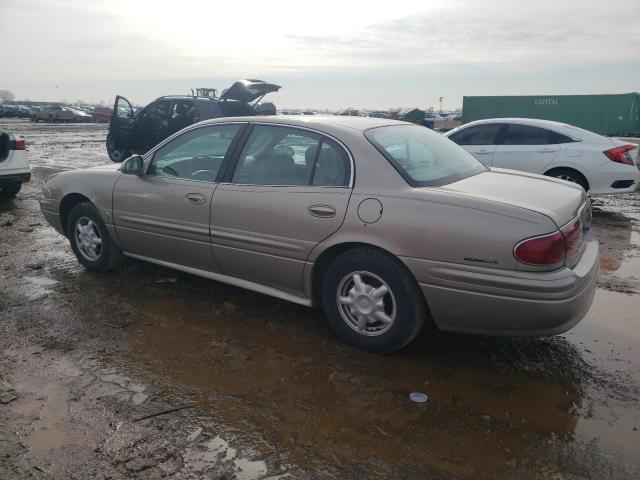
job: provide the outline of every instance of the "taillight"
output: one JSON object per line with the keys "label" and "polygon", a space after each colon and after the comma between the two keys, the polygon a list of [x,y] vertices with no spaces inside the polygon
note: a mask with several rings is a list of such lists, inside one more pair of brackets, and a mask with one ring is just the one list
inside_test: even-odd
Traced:
{"label": "taillight", "polygon": [[617,147],[602,152],[611,160],[618,163],[630,165],[634,165],[634,161],[630,153],[630,151],[637,147],[634,145],[625,145]]}
{"label": "taillight", "polygon": [[582,244],[582,222],[579,217],[556,232],[551,234],[531,238],[524,240],[516,245],[514,252],[515,257],[523,263],[531,265],[548,266],[564,264],[566,258],[578,252]]}
{"label": "taillight", "polygon": [[555,233],[531,238],[523,241],[516,245],[514,252],[517,259],[525,264],[546,266],[560,264],[564,263],[566,252],[566,245],[564,236],[559,230]]}
{"label": "taillight", "polygon": [[576,219],[575,221],[567,225],[560,230],[563,235],[566,243],[566,256],[569,257],[576,253],[579,250],[582,243],[582,223],[580,219]]}
{"label": "taillight", "polygon": [[14,147],[10,149],[15,150],[26,150],[26,140],[24,139],[16,139],[13,143],[12,147]]}

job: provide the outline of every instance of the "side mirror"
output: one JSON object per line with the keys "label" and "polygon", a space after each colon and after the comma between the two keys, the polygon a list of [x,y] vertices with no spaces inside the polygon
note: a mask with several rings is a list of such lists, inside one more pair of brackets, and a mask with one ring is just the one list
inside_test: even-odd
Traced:
{"label": "side mirror", "polygon": [[134,155],[125,160],[121,168],[121,171],[126,174],[132,174],[140,176],[143,174],[144,166],[144,162],[142,156],[138,155]]}

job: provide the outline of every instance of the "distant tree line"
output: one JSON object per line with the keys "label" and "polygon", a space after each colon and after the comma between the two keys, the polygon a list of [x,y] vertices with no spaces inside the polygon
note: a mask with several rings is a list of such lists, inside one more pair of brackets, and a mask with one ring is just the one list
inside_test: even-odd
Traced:
{"label": "distant tree line", "polygon": [[15,98],[15,94],[9,90],[4,89],[0,89],[0,102],[4,104],[13,101]]}

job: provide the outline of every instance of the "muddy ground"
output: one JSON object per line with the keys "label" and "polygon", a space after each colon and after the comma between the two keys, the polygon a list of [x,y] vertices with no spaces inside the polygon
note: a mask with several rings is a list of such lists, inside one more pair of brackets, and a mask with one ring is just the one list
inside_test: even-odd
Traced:
{"label": "muddy ground", "polygon": [[[15,200],[0,203],[0,479],[44,478],[77,479],[163,478],[268,479],[430,479],[451,478],[632,479],[640,472],[640,193],[594,200],[594,228],[603,246],[602,271],[593,307],[583,321],[567,334],[545,339],[490,338],[445,334],[423,335],[407,349],[393,356],[376,356],[347,347],[329,331],[320,310],[312,310],[222,284],[131,260],[116,274],[95,274],[85,271],[74,258],[66,240],[44,222],[37,201],[43,179],[53,172],[109,162],[104,149],[104,125],[53,125],[3,120],[0,127],[25,135],[34,177]],[[424,405],[410,402],[410,392],[425,392],[430,399]]]}

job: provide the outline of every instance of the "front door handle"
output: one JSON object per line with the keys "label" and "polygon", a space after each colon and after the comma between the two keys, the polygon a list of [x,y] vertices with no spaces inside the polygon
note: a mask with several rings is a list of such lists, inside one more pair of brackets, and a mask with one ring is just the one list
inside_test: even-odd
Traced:
{"label": "front door handle", "polygon": [[205,203],[205,199],[204,195],[197,193],[189,193],[185,195],[186,198],[191,204],[196,205],[201,205]]}
{"label": "front door handle", "polygon": [[330,218],[335,216],[336,212],[335,208],[331,206],[327,205],[313,205],[308,208],[309,213],[313,216],[324,218]]}
{"label": "front door handle", "polygon": [[476,152],[477,154],[484,155],[493,153],[492,151],[488,150],[478,150],[480,151]]}
{"label": "front door handle", "polygon": [[536,151],[539,153],[552,153],[557,152],[557,149],[540,149]]}

